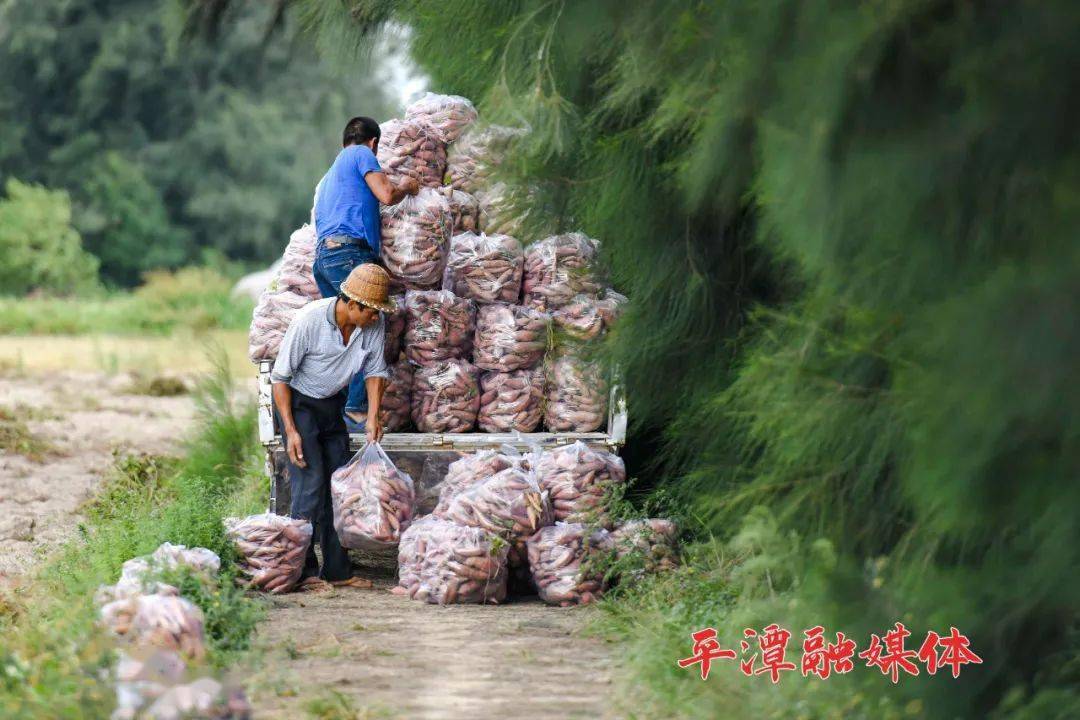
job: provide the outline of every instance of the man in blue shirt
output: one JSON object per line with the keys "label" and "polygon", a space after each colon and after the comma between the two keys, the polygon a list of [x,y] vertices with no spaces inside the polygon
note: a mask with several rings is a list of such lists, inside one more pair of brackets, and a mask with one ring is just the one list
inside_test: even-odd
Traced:
{"label": "man in blue shirt", "polygon": [[[397,204],[407,195],[415,195],[419,189],[417,181],[409,177],[395,187],[382,170],[376,157],[381,133],[378,123],[368,117],[354,117],[348,122],[343,133],[342,149],[317,189],[314,213],[318,241],[313,269],[314,278],[324,298],[338,296],[340,284],[354,268],[366,263],[379,262],[381,236],[380,203],[387,205]],[[350,384],[345,409],[346,422],[351,432],[361,432],[365,417],[366,393],[363,374],[358,374]]]}

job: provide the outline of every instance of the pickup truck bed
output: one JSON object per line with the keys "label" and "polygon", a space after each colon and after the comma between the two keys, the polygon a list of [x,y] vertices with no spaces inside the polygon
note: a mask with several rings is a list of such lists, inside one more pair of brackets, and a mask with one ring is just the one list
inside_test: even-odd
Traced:
{"label": "pickup truck bed", "polygon": [[[537,448],[549,448],[581,441],[591,446],[617,453],[625,443],[627,424],[627,406],[621,386],[613,384],[610,393],[606,430],[587,433],[490,433],[478,432],[455,434],[417,433],[386,433],[381,444],[393,461],[417,481],[425,458],[434,455],[448,459],[479,450],[509,446],[522,451]],[[272,364],[269,360],[259,363],[258,421],[260,441],[266,449],[266,470],[270,487],[269,507],[272,512],[287,514],[289,503],[289,486],[285,453],[281,435],[276,425],[272,408],[270,373]],[[350,446],[354,452],[364,445],[363,435],[352,434]]]}

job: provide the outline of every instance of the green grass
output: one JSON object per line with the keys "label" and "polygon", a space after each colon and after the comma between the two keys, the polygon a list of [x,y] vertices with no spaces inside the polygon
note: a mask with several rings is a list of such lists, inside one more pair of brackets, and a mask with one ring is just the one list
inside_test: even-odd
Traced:
{"label": "green grass", "polygon": [[351,697],[339,691],[329,690],[322,696],[311,699],[304,703],[304,708],[309,718],[313,720],[382,720],[394,717],[394,713],[390,709],[379,706],[368,706],[358,709]]}
{"label": "green grass", "polygon": [[235,565],[232,547],[225,537],[221,519],[225,514],[260,510],[259,489],[263,486],[255,428],[254,405],[237,405],[229,374],[222,369],[196,390],[201,412],[199,426],[182,460],[142,456],[118,458],[114,473],[96,498],[85,506],[85,518],[78,526],[78,537],[57,551],[25,584],[0,593],[0,718],[76,717],[107,718],[114,702],[110,684],[102,680],[113,661],[114,643],[97,624],[93,594],[99,585],[115,583],[124,560],[151,552],[163,541],[210,548],[222,556],[223,568],[217,583],[206,584],[189,577],[170,577],[204,611],[210,651],[208,662],[215,667],[228,667],[248,646],[251,633],[264,608],[261,601],[249,597],[234,586]]}
{"label": "green grass", "polygon": [[0,334],[21,335],[55,335],[118,334],[122,335],[169,334],[182,329],[198,333],[214,330],[245,330],[250,323],[253,304],[248,298],[230,298],[232,280],[210,268],[191,267],[172,272],[158,271],[148,274],[143,285],[132,292],[103,293],[92,297],[54,298],[50,297],[0,298]]}

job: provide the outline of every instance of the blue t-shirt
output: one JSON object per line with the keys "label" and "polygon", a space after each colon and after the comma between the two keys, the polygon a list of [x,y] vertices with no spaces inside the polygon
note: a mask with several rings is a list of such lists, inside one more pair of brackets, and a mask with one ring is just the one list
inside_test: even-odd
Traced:
{"label": "blue t-shirt", "polygon": [[333,235],[342,235],[364,239],[376,254],[380,252],[381,231],[379,202],[367,184],[365,177],[369,172],[382,172],[375,154],[365,145],[351,145],[341,150],[322,182],[315,205],[315,220],[317,235],[320,240]]}

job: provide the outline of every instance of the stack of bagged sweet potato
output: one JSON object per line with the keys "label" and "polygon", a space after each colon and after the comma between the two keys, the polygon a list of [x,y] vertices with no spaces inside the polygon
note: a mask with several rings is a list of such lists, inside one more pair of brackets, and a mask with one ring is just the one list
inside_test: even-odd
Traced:
{"label": "stack of bagged sweet potato", "polygon": [[478,123],[477,111],[466,98],[429,93],[407,108],[404,118],[385,122],[378,159],[391,178],[412,177],[422,185],[420,194],[382,210],[382,258],[395,286],[403,290],[403,311],[387,318],[387,360],[396,368],[384,395],[384,422],[389,430],[445,433],[484,432],[589,432],[602,429],[607,417],[608,385],[605,370],[591,359],[591,345],[613,325],[626,298],[605,287],[599,267],[599,242],[579,232],[542,236],[515,237],[508,232],[533,232],[537,224],[521,222],[527,213],[519,204],[537,195],[535,188],[512,192],[500,172],[516,143],[528,135],[523,129]]}
{"label": "stack of bagged sweet potato", "polygon": [[[609,408],[606,371],[592,359],[591,349],[615,321],[626,298],[606,287],[599,269],[599,242],[579,232],[539,236],[543,224],[525,220],[541,216],[536,187],[515,190],[500,173],[515,144],[528,136],[524,129],[478,123],[478,113],[467,98],[429,93],[408,107],[404,117],[385,122],[377,158],[392,181],[413,177],[421,186],[420,193],[382,210],[382,261],[391,275],[398,310],[386,315],[386,358],[396,368],[385,392],[384,424],[389,431],[454,432],[590,432],[603,429]],[[250,359],[273,360],[290,321],[304,305],[319,296],[311,271],[316,246],[314,225],[306,225],[292,235],[277,276],[258,304],[250,326]]]}
{"label": "stack of bagged sweet potato", "polygon": [[401,535],[398,548],[399,582],[393,592],[431,603],[501,603],[506,596],[508,582],[519,578],[518,592],[537,592],[545,602],[563,606],[590,602],[600,597],[616,574],[607,568],[629,566],[625,559],[634,555],[646,571],[667,570],[677,563],[675,524],[660,518],[615,524],[610,511],[611,500],[620,494],[626,482],[625,466],[617,455],[578,442],[549,451],[539,451],[522,455],[511,449],[481,451],[461,457],[447,466],[433,513],[416,519]]}

